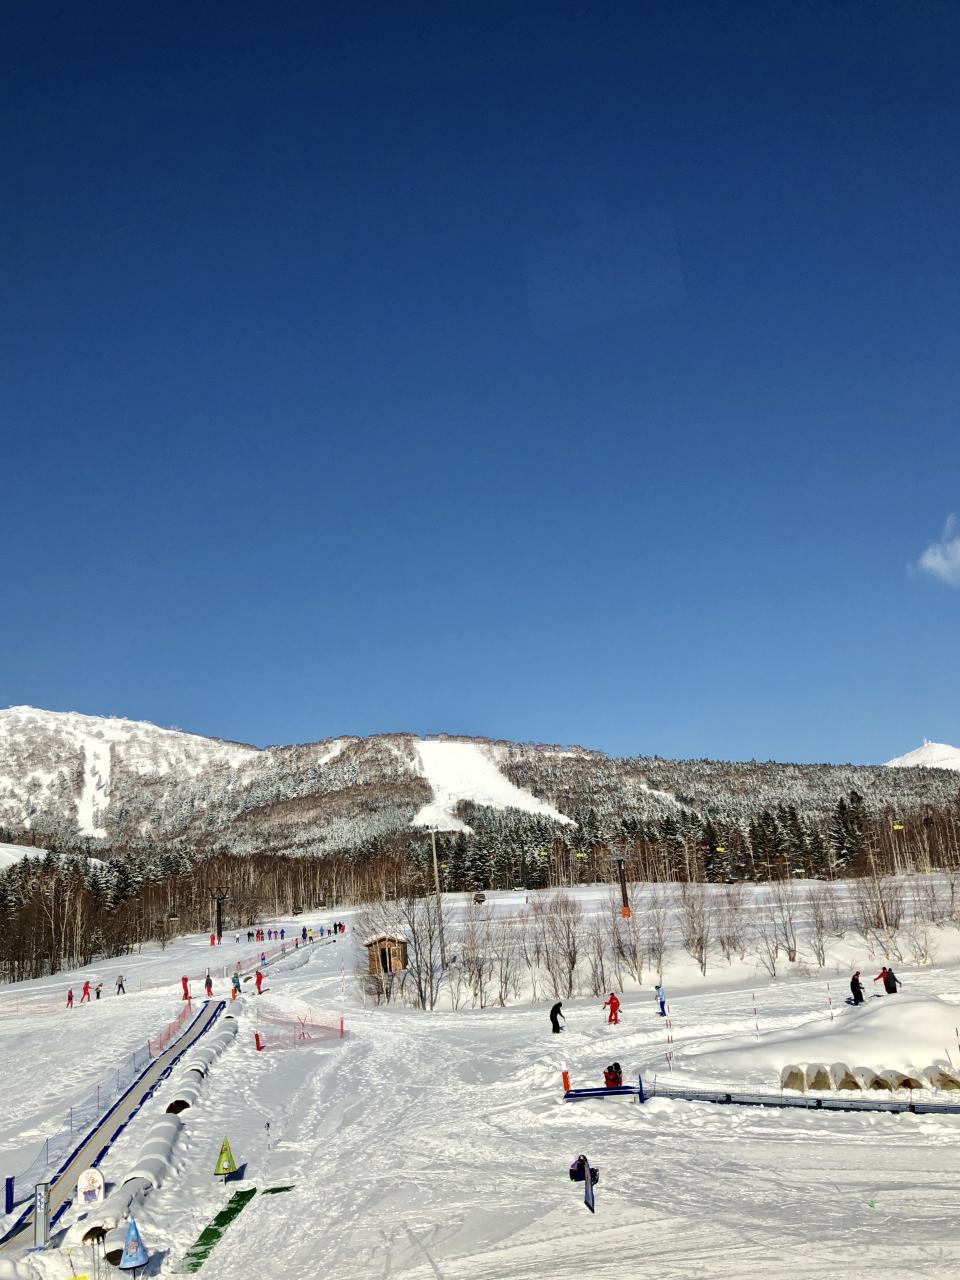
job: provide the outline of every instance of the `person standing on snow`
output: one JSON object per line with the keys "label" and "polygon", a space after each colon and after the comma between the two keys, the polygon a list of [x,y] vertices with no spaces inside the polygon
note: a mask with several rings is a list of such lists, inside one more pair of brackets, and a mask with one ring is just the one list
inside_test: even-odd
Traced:
{"label": "person standing on snow", "polygon": [[887,995],[896,994],[898,989],[902,984],[891,968],[887,968],[885,972],[884,985]]}
{"label": "person standing on snow", "polygon": [[125,989],[123,977],[122,975],[118,975],[116,981],[116,995],[125,994]]}
{"label": "person standing on snow", "polygon": [[850,982],[850,987],[853,999],[854,1006],[864,1003],[864,994],[860,978],[860,971],[856,971],[853,975]]}
{"label": "person standing on snow", "polygon": [[608,1022],[618,1026],[619,1018],[618,1014],[620,1002],[615,993],[611,992],[608,1000],[604,1002],[603,1008],[609,1008]]}
{"label": "person standing on snow", "polygon": [[883,981],[885,991],[887,987],[887,975],[888,971],[886,966],[884,966],[878,975],[876,975],[873,981]]}
{"label": "person standing on snow", "polygon": [[260,969],[258,968],[255,975],[255,981],[257,994],[260,995],[263,981],[263,975]]}
{"label": "person standing on snow", "polygon": [[68,1010],[74,1008],[74,999],[73,988],[68,989],[66,1006]]}
{"label": "person standing on snow", "polygon": [[82,987],[81,998],[80,1003],[89,1002],[91,998],[90,985],[90,980],[85,980]]}
{"label": "person standing on snow", "polygon": [[208,999],[212,998],[212,990],[213,986],[212,982],[212,978],[208,972],[205,978],[205,992]]}
{"label": "person standing on snow", "polygon": [[240,978],[239,972],[234,972],[231,981],[231,1000],[235,1000],[241,993]]}
{"label": "person standing on snow", "polygon": [[565,1022],[565,1017],[562,1013],[562,1002],[558,1002],[551,1008],[549,1016],[551,1023],[552,1033],[560,1033],[561,1029],[558,1019],[563,1018]]}
{"label": "person standing on snow", "polygon": [[666,1001],[665,992],[662,984],[655,985],[655,995],[659,1005],[659,1014],[662,1018],[666,1016]]}
{"label": "person standing on snow", "polygon": [[97,983],[94,989],[95,994],[95,998],[98,1002],[100,1000],[102,989],[103,983]]}

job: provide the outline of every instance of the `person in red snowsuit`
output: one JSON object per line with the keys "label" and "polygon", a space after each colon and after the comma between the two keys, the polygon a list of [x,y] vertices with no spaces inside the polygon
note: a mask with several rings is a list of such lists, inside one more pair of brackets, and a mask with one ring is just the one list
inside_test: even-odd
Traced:
{"label": "person in red snowsuit", "polygon": [[74,1004],[74,1000],[73,989],[68,989],[66,1007],[69,1009],[73,1008]]}
{"label": "person in red snowsuit", "polygon": [[619,1063],[611,1063],[604,1071],[604,1085],[608,1088],[620,1087],[623,1083],[622,1070]]}
{"label": "person in red snowsuit", "polygon": [[604,1002],[603,1008],[609,1008],[608,1023],[619,1024],[618,1011],[621,1003],[615,993],[610,993],[609,999]]}
{"label": "person in red snowsuit", "polygon": [[261,990],[263,979],[263,975],[259,967],[256,972],[255,979],[257,994],[261,994]]}
{"label": "person in red snowsuit", "polygon": [[183,999],[189,1001],[190,999],[189,984],[188,986],[189,980],[187,976],[182,976],[181,980],[183,993]]}
{"label": "person in red snowsuit", "polygon": [[90,985],[90,981],[86,980],[83,984],[80,1003],[89,1002],[91,998]]}

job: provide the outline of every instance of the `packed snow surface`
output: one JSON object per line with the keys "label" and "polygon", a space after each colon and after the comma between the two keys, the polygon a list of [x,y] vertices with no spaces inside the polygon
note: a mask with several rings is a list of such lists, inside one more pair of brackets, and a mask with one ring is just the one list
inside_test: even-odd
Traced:
{"label": "packed snow surface", "polygon": [[471,828],[456,816],[456,806],[461,801],[472,801],[476,804],[500,809],[511,808],[545,816],[564,824],[573,825],[571,821],[551,805],[512,783],[500,770],[490,749],[483,744],[443,740],[421,740],[415,744],[423,774],[433,790],[433,800],[422,807],[414,817],[412,825],[442,830],[470,832]]}
{"label": "packed snow surface", "polygon": [[[240,1033],[202,1080],[171,1154],[169,1173],[136,1210],[153,1275],[176,1274],[186,1251],[239,1188],[292,1187],[282,1195],[256,1195],[226,1231],[202,1269],[203,1280],[343,1274],[354,1280],[826,1280],[952,1280],[960,1266],[955,1173],[960,1116],[824,1113],[714,1106],[655,1098],[642,1107],[620,1097],[564,1104],[559,1073],[566,1066],[575,1085],[600,1084],[606,1063],[619,1060],[628,1080],[666,1073],[670,1049],[674,1079],[722,1079],[775,1088],[783,1055],[918,1060],[954,1054],[955,1039],[938,1046],[960,1001],[959,934],[949,925],[939,930],[936,966],[897,965],[905,990],[854,1010],[841,1001],[851,969],[878,971],[862,939],[839,941],[824,970],[797,965],[770,979],[751,962],[712,960],[705,977],[673,938],[663,972],[671,1018],[660,1019],[652,993],[653,973],[622,993],[621,1025],[607,1025],[599,996],[564,1000],[566,1030],[551,1036],[547,1015],[553,996],[497,1007],[421,1013],[401,1005],[365,1006],[351,974],[361,960],[355,911],[337,911],[349,932],[268,966],[260,1021],[249,983],[231,1011],[240,1019]],[[70,1106],[178,1011],[179,976],[214,969],[215,995],[222,997],[233,956],[250,951],[229,933],[220,949],[195,936],[0,991],[0,1046],[6,1103],[0,1121],[0,1174],[23,1169]],[[176,1071],[144,1105],[100,1163],[109,1192],[129,1174],[180,1083]],[[347,1038],[286,1039],[276,1019],[310,1010],[346,1018]],[[75,1273],[66,1252],[54,1249],[17,1258],[17,1280],[63,1280]],[[582,1151],[600,1171],[595,1218],[588,1213],[566,1169]],[[609,918],[610,887],[577,889],[585,940],[594,921]],[[103,1000],[67,1012],[62,998],[85,977],[105,982]],[[227,1187],[212,1173],[224,1135],[244,1172]],[[517,917],[525,895],[491,892],[484,907],[498,921]],[[451,896],[451,948],[470,900]],[[331,923],[329,912],[286,922],[288,928]],[[128,995],[112,995],[114,977],[123,971]],[[75,1252],[76,1272],[88,1269],[88,1257]],[[58,1227],[76,1226],[75,1206]],[[253,1047],[258,1026],[268,1049]]]}
{"label": "packed snow surface", "polygon": [[960,749],[950,745],[925,741],[921,747],[887,762],[887,767],[920,767],[955,770],[960,771]]}

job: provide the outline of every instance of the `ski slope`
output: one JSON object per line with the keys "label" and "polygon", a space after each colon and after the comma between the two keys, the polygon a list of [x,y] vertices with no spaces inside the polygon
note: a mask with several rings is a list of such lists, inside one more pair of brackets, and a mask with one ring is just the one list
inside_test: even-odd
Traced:
{"label": "ski slope", "polygon": [[472,801],[476,804],[501,809],[511,808],[548,817],[562,824],[573,825],[571,820],[551,805],[512,783],[499,769],[490,748],[478,743],[443,740],[417,740],[415,746],[422,772],[433,790],[433,800],[418,810],[411,825],[450,831],[470,832],[471,828],[456,816],[456,807],[460,801]]}
{"label": "ski slope", "polygon": [[[429,1014],[398,1006],[364,1007],[352,974],[356,945],[351,932],[269,966],[261,1003],[275,1014],[313,1009],[346,1017],[347,1037],[281,1049],[269,1024],[259,1024],[269,1048],[254,1051],[256,997],[247,993],[231,1009],[241,1020],[237,1040],[210,1069],[199,1104],[187,1111],[174,1157],[174,1175],[146,1197],[136,1216],[156,1274],[169,1275],[236,1188],[294,1185],[284,1196],[255,1196],[223,1235],[199,1274],[208,1280],[337,1273],[361,1280],[528,1280],[545,1277],[792,1280],[952,1277],[960,1263],[956,1221],[956,1160],[960,1118],[742,1110],[656,1099],[641,1107],[621,1098],[571,1105],[561,1102],[560,1068],[568,1067],[575,1085],[601,1082],[603,1066],[616,1058],[628,1077],[667,1071],[665,1030],[648,985],[623,992],[622,1026],[607,1026],[597,997],[564,1001],[567,1030],[559,1037],[549,1034],[548,1003]],[[918,1055],[930,1055],[954,1007],[960,1020],[960,950],[955,929],[942,930],[936,967],[897,966],[907,998],[868,998],[867,1016],[879,1021],[877,1034],[858,1042],[858,1011],[844,1006],[848,956],[824,970],[765,979],[749,963],[717,964],[703,977],[685,954],[669,949],[663,973],[671,1010],[675,1080],[721,1079],[770,1086],[787,1055],[830,1054],[823,1041],[877,1057],[910,1040],[917,1007]],[[249,951],[229,934],[218,950],[197,937],[89,968],[107,992],[100,1003],[66,1012],[58,999],[73,974],[0,990],[0,1041],[7,1104],[0,1125],[0,1174],[28,1161],[47,1123],[178,1007],[179,976]],[[108,1186],[126,1177],[171,1093],[164,1085],[132,1122],[101,1164]],[[596,1218],[588,1214],[566,1168],[582,1150],[600,1170]],[[19,1259],[16,1277],[69,1277],[69,1258],[55,1249]],[[228,1136],[244,1177],[225,1188],[212,1171],[223,1136]],[[576,891],[586,914],[608,909],[605,887]],[[513,916],[524,899],[508,893],[487,895],[494,915]],[[127,997],[110,995],[118,968],[127,980]]]}

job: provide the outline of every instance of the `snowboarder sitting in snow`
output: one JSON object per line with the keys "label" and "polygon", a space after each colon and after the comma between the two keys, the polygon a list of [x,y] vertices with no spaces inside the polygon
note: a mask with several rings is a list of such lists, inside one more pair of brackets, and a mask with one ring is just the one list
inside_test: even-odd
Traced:
{"label": "snowboarder sitting in snow", "polygon": [[569,1174],[571,1180],[577,1182],[586,1182],[586,1172],[588,1168],[591,1176],[591,1181],[594,1186],[598,1182],[599,1170],[589,1166],[585,1155],[581,1155],[570,1165]]}
{"label": "snowboarder sitting in snow", "polygon": [[604,1071],[604,1081],[605,1087],[609,1088],[622,1087],[623,1081],[622,1070],[619,1063],[616,1062],[609,1065]]}
{"label": "snowboarder sitting in snow", "polygon": [[851,978],[850,985],[854,1005],[858,1005],[864,1003],[864,994],[860,978],[860,971],[856,971]]}
{"label": "snowboarder sitting in snow", "polygon": [[551,1009],[549,1014],[553,1033],[560,1033],[561,1029],[559,1022],[559,1018],[565,1018],[561,1011],[563,1003],[558,1001]]}

